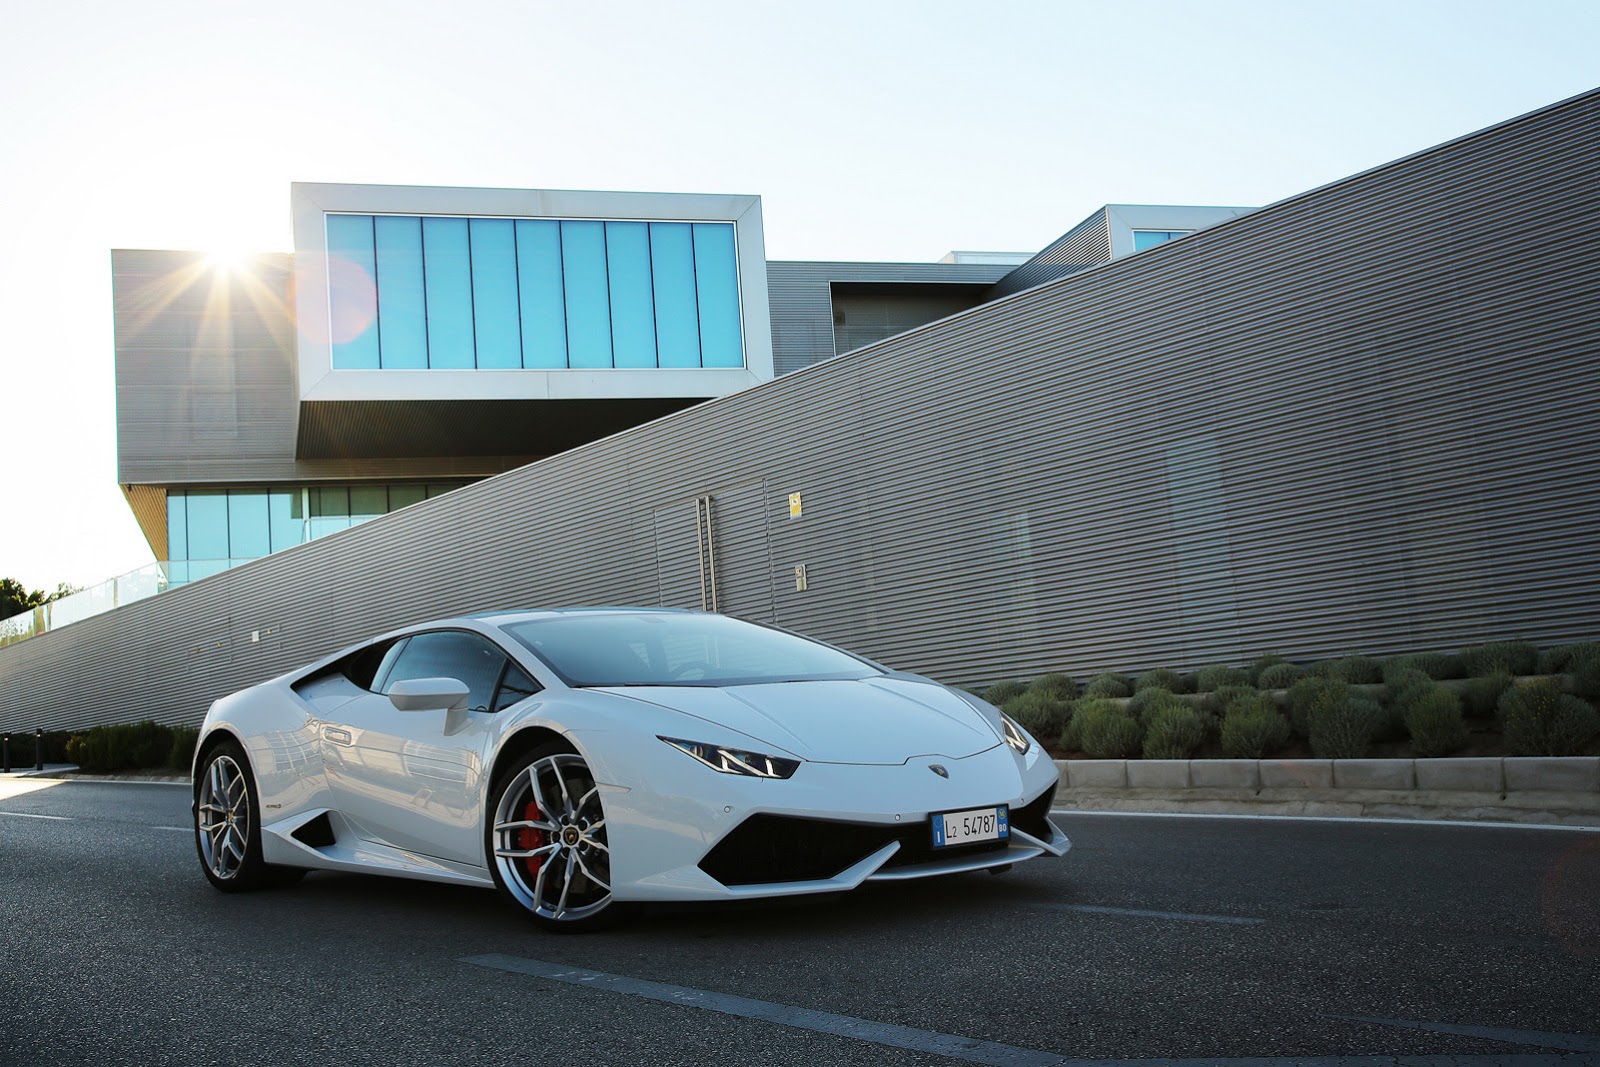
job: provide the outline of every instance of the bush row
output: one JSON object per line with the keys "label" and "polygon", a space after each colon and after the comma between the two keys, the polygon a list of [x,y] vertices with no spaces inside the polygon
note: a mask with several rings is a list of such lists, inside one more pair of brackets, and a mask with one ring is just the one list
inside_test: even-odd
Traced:
{"label": "bush row", "polygon": [[[1212,736],[1225,757],[1262,758],[1302,739],[1317,758],[1359,758],[1380,741],[1408,741],[1415,756],[1451,756],[1468,746],[1471,720],[1497,720],[1511,755],[1579,755],[1600,732],[1600,713],[1591,703],[1600,698],[1600,642],[1569,645],[1541,652],[1524,642],[1502,642],[1468,648],[1457,654],[1419,653],[1380,660],[1358,654],[1304,667],[1268,656],[1247,668],[1219,665],[1184,676],[1167,669],[1152,670],[1133,680],[1111,673],[1098,674],[1080,689],[1071,677],[1055,672],[1030,683],[1002,682],[982,694],[1039,737],[1094,758],[1188,758]],[[1570,674],[1572,694],[1545,680],[1517,687],[1512,677],[1535,672]],[[1352,686],[1383,684],[1382,700]],[[1283,710],[1269,690],[1286,690]],[[1463,678],[1454,688],[1439,683]]]}
{"label": "bush row", "polygon": [[168,727],[149,721],[94,727],[83,733],[72,735],[65,745],[65,758],[87,773],[105,774],[131,770],[166,769],[187,772],[191,766],[194,749],[198,739],[198,729],[191,727]]}

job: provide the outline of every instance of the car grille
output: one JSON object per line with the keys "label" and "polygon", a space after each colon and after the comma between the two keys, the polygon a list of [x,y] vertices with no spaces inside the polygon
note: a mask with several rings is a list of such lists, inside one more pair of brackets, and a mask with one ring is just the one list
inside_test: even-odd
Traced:
{"label": "car grille", "polygon": [[[711,877],[728,886],[822,880],[833,877],[890,842],[899,840],[900,848],[885,866],[889,868],[921,864],[936,858],[927,820],[898,825],[866,824],[760,813],[748,817],[707,853],[697,866]],[[1053,787],[1032,802],[1009,813],[1009,824],[1048,841],[1050,834],[1044,823],[1055,791]],[[1008,846],[1004,840],[936,850],[939,859],[1002,851]]]}

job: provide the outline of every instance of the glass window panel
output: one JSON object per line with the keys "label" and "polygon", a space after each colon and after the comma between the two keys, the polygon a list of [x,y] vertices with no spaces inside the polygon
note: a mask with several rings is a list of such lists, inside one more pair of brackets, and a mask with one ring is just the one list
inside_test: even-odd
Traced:
{"label": "glass window panel", "polygon": [[427,321],[428,367],[438,369],[473,369],[475,365],[469,245],[467,220],[462,218],[426,218],[422,220]]}
{"label": "glass window panel", "polygon": [[298,490],[281,490],[268,493],[269,530],[271,551],[276,552],[301,543],[305,540],[305,527],[300,511],[300,494]]}
{"label": "glass window panel", "polygon": [[700,343],[695,283],[694,253],[690,225],[686,223],[651,223],[649,227],[659,367],[700,367]]}
{"label": "glass window panel", "polygon": [[487,640],[474,634],[458,631],[440,631],[416,635],[408,642],[382,684],[386,693],[399,681],[426,678],[453,678],[466,684],[470,692],[468,704],[470,710],[487,711],[506,659],[503,654]]}
{"label": "glass window panel", "polygon": [[308,525],[310,539],[314,539],[335,531],[348,528],[351,524],[349,516],[349,495],[347,486],[332,487],[317,487],[310,490],[311,514]]}
{"label": "glass window panel", "polygon": [[744,367],[733,224],[695,223],[693,227],[694,248],[703,367]]}
{"label": "glass window panel", "polygon": [[187,505],[188,555],[189,560],[227,560],[229,553],[227,493],[218,489],[189,492]]}
{"label": "glass window panel", "polygon": [[611,330],[603,223],[587,221],[563,221],[560,225],[563,259],[569,364],[573,368],[608,368],[612,366]]}
{"label": "glass window panel", "polygon": [[188,559],[186,494],[180,492],[169,492],[167,499],[168,529],[168,560]]}
{"label": "glass window panel", "polygon": [[361,522],[385,514],[389,510],[387,486],[352,486],[349,491],[349,504],[353,523]]}
{"label": "glass window panel", "polygon": [[518,297],[516,246],[512,219],[472,219],[469,223],[472,295],[476,357],[476,366],[480,368],[518,368],[522,366]]}
{"label": "glass window panel", "polygon": [[240,560],[257,558],[270,553],[270,526],[266,493],[258,491],[235,491],[229,491],[227,498],[229,538],[229,558]]}
{"label": "glass window panel", "polygon": [[420,369],[428,366],[426,317],[424,297],[421,219],[415,217],[379,216],[374,221],[375,232],[379,330],[381,367],[385,369]]}
{"label": "glass window panel", "polygon": [[523,366],[531,368],[564,368],[568,366],[561,242],[559,223],[552,221],[518,220],[515,227],[519,291],[522,322]]}
{"label": "glass window panel", "polygon": [[439,496],[461,487],[467,483],[459,482],[449,482],[447,483],[431,483],[426,486],[427,496],[431,498]]}
{"label": "glass window panel", "polygon": [[376,369],[380,366],[378,332],[375,325],[377,311],[376,274],[372,216],[362,215],[327,215],[326,220],[329,263],[328,276],[330,291],[330,335],[333,342],[332,356],[334,369]]}
{"label": "glass window panel", "polygon": [[427,497],[426,486],[420,485],[393,485],[388,488],[389,507],[391,511],[419,502]]}
{"label": "glass window panel", "polygon": [[1133,234],[1135,252],[1150,248],[1186,234],[1191,231],[1169,231],[1135,230]]}
{"label": "glass window panel", "polygon": [[187,564],[187,581],[194,581],[217,574],[229,569],[230,563],[225,557],[216,559],[194,560]]}
{"label": "glass window panel", "polygon": [[653,368],[657,366],[648,224],[637,222],[606,222],[605,227],[607,262],[612,328],[614,366],[624,368]]}

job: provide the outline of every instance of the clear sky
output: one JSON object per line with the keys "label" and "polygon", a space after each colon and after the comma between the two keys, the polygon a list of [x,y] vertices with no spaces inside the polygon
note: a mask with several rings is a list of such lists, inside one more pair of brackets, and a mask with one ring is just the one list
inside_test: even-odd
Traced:
{"label": "clear sky", "polygon": [[302,181],[750,193],[762,195],[768,257],[932,261],[951,249],[1036,251],[1103,203],[1263,205],[1600,85],[1600,4],[1592,0],[1305,0],[811,1],[797,4],[434,0],[151,0],[145,3],[0,1],[0,196],[8,215],[0,271],[0,391],[6,416],[0,572],[35,588],[97,582],[152,560],[117,486],[109,249],[289,250],[289,182]]}

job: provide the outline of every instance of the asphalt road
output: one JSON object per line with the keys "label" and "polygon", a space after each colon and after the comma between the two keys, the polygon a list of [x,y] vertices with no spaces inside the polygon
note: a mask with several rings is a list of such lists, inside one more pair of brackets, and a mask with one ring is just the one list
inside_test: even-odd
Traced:
{"label": "asphalt road", "polygon": [[1600,834],[1551,830],[1090,815],[1059,816],[1075,845],[1067,859],[1027,864],[1004,876],[973,875],[781,905],[652,910],[600,935],[542,934],[486,891],[318,872],[291,889],[230,897],[211,890],[196,865],[183,787],[0,782],[0,1064],[651,1064],[1014,1064],[1153,1059],[1332,1063],[1321,1057],[1417,1057],[1420,1064],[1600,1064]]}

